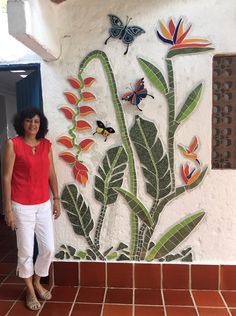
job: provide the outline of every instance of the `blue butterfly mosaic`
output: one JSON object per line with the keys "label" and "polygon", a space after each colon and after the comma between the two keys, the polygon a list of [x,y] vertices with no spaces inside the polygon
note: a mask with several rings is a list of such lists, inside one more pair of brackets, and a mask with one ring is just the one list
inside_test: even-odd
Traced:
{"label": "blue butterfly mosaic", "polygon": [[125,26],[119,17],[110,14],[109,16],[111,24],[111,28],[109,30],[110,36],[106,39],[105,43],[106,45],[108,41],[111,37],[120,39],[123,43],[127,45],[126,52],[125,50],[124,55],[126,55],[128,51],[129,46],[134,40],[136,36],[140,35],[145,32],[141,27],[137,26],[128,26],[129,23],[131,19],[127,17],[127,20]]}

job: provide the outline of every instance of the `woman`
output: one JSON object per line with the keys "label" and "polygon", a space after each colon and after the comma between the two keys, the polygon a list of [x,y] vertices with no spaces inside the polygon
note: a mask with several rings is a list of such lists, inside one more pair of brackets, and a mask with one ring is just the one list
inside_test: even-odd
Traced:
{"label": "woman", "polygon": [[[58,192],[58,185],[54,167],[51,145],[50,141],[45,138],[47,132],[48,123],[47,119],[42,112],[34,108],[23,110],[23,111],[15,116],[14,121],[14,127],[18,135],[7,141],[4,156],[3,181],[3,190],[5,217],[6,224],[13,230],[16,230],[18,254],[18,261],[17,270],[20,278],[24,278],[27,290],[26,293],[26,304],[29,309],[33,310],[37,310],[41,307],[37,297],[47,300],[51,300],[51,293],[44,288],[40,283],[40,278],[48,275],[49,267],[54,254],[53,223],[53,214],[56,219],[60,216],[60,206]],[[38,246],[38,255],[34,266],[33,262],[34,235],[36,235]],[[50,187],[53,197],[53,206],[51,207],[49,192]]]}

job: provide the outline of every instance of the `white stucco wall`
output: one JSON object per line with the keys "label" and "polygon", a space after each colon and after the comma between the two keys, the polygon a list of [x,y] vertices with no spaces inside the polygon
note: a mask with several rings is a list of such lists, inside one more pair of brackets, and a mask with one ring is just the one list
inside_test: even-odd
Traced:
{"label": "white stucco wall", "polygon": [[[136,57],[141,57],[153,63],[167,76],[164,59],[169,48],[157,38],[156,32],[160,19],[166,24],[171,16],[176,21],[182,16],[188,24],[193,24],[189,37],[197,37],[209,39],[215,47],[215,51],[188,56],[179,56],[173,59],[175,75],[177,113],[188,94],[198,83],[204,82],[204,90],[200,103],[190,118],[183,123],[176,133],[176,145],[180,143],[188,145],[196,134],[200,140],[199,156],[203,164],[210,168],[203,183],[196,189],[183,195],[166,207],[161,216],[153,241],[157,241],[164,231],[182,218],[198,210],[207,211],[203,221],[193,234],[180,246],[179,250],[192,246],[194,254],[194,261],[204,263],[236,263],[236,227],[235,204],[236,170],[211,170],[212,59],[214,54],[225,53],[235,53],[236,39],[234,32],[236,25],[235,18],[236,4],[234,0],[218,0],[181,0],[115,1],[69,0],[56,7],[55,12],[57,19],[57,31],[62,41],[60,58],[56,61],[48,63],[42,62],[42,79],[44,106],[50,125],[49,137],[54,141],[54,152],[56,169],[58,174],[60,191],[66,183],[75,182],[71,170],[58,156],[64,149],[63,145],[56,144],[55,140],[61,135],[66,134],[70,125],[58,108],[67,103],[62,91],[73,91],[66,80],[70,76],[76,76],[80,62],[91,50],[100,49],[106,53],[113,69],[119,95],[123,94],[128,86],[144,75],[138,63]],[[101,66],[97,60],[88,66],[86,72],[90,76],[95,77],[97,81],[89,90],[98,97],[93,106],[97,113],[86,118],[92,125],[95,131],[97,118],[110,123],[117,132],[105,142],[98,134],[94,138],[96,143],[90,151],[82,156],[90,172],[90,179],[86,187],[78,186],[91,209],[95,222],[101,206],[93,197],[94,175],[107,149],[121,142],[109,89]],[[115,205],[109,206],[101,238],[101,252],[112,246],[116,247],[120,241],[130,242],[130,212],[123,199],[119,197]],[[166,147],[167,105],[162,95],[145,79],[146,88],[156,99],[147,98],[141,102],[142,113],[130,105],[123,106],[127,127],[131,127],[135,115],[138,114],[157,123],[161,139]],[[133,17],[131,24],[141,26],[147,32],[138,37],[130,47],[128,54],[124,56],[125,47],[121,41],[112,39],[104,46],[110,24],[107,14],[115,14],[125,21],[127,15]],[[87,245],[84,239],[75,235],[65,213],[55,222],[56,250],[63,242],[79,249],[86,249]],[[139,182],[138,195],[147,207],[151,207],[151,200],[145,192],[145,188]],[[176,148],[176,179],[178,186],[182,183],[179,174],[180,163],[186,162]],[[142,178],[140,165],[137,165],[138,178]],[[91,137],[91,131],[85,135]],[[32,15],[36,18],[35,11]],[[8,58],[4,56],[7,63]]]}

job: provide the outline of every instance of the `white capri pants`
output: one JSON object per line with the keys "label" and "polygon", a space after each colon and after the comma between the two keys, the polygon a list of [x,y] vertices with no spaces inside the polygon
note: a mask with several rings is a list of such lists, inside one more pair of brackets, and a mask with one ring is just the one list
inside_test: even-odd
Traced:
{"label": "white capri pants", "polygon": [[[50,199],[49,201],[39,204],[33,205],[23,205],[12,201],[13,210],[15,215],[16,231],[18,254],[18,260],[17,271],[20,278],[25,278],[31,277],[35,273],[42,278],[48,275],[50,264],[54,255],[54,244],[53,221],[52,209]],[[33,264],[34,237],[35,234],[38,245],[38,255],[34,266]]]}

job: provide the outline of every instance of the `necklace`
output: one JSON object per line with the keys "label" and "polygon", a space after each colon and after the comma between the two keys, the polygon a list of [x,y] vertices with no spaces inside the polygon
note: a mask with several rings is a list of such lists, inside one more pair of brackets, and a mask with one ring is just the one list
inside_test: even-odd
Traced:
{"label": "necklace", "polygon": [[27,140],[23,138],[24,141],[29,147],[30,145],[33,155],[35,155],[37,150],[37,146],[40,142],[35,143],[37,144],[32,144],[28,142],[27,141]]}
{"label": "necklace", "polygon": [[31,146],[32,150],[32,152],[35,156],[36,152],[37,147],[35,146]]}

